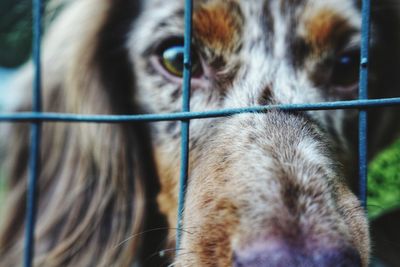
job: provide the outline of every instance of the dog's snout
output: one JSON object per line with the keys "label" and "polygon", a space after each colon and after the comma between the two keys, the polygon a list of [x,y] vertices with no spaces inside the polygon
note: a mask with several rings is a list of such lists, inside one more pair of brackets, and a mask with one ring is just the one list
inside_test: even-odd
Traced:
{"label": "dog's snout", "polygon": [[320,247],[311,248],[307,248],[301,245],[293,246],[280,242],[269,241],[269,242],[256,243],[241,250],[236,250],[233,255],[233,259],[232,263],[233,267],[361,267],[361,260],[359,254],[355,249],[347,247],[329,247],[321,245]]}

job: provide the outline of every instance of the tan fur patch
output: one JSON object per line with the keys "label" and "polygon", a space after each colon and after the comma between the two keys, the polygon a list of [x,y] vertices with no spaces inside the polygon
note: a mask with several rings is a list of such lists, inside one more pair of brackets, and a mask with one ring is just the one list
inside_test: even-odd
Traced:
{"label": "tan fur patch", "polygon": [[[178,162],[175,162],[174,159],[178,160],[180,157],[173,158],[168,158],[168,155],[161,153],[156,153],[155,160],[159,168],[158,170],[160,178],[161,189],[160,193],[157,198],[158,205],[161,212],[166,215],[169,225],[175,225],[177,216],[177,209],[176,202],[177,204],[178,187],[177,189],[178,184],[177,177],[179,177],[179,166]],[[172,233],[170,237],[175,237]],[[171,159],[167,161],[166,159]],[[164,163],[167,162],[167,164]],[[172,242],[174,241],[170,240]]]}
{"label": "tan fur patch", "polygon": [[331,10],[325,9],[320,11],[314,16],[307,20],[306,25],[307,35],[306,37],[309,43],[315,48],[319,50],[321,49],[325,49],[331,44],[333,39],[341,33],[350,27],[349,26],[344,18],[335,12]]}
{"label": "tan fur patch", "polygon": [[238,18],[231,11],[227,5],[215,4],[212,3],[205,6],[200,7],[194,12],[193,19],[194,33],[197,38],[207,46],[216,50],[233,48],[235,46],[238,36],[238,32],[239,28],[238,23]]}

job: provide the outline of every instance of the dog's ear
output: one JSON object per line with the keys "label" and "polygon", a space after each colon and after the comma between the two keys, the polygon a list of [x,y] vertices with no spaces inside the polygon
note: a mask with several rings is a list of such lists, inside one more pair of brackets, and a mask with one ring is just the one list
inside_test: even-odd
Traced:
{"label": "dog's ear", "polygon": [[[60,266],[64,265],[87,266],[130,266],[138,256],[138,246],[144,242],[138,233],[142,231],[145,220],[146,199],[155,197],[157,186],[145,125],[133,124],[87,124],[43,123],[41,169],[39,181],[39,209],[37,219],[35,261],[38,266]],[[45,111],[91,114],[130,114],[138,112],[133,103],[135,85],[133,67],[129,61],[125,40],[139,11],[139,1],[117,0],[110,1],[84,0],[72,2],[58,17],[49,31],[44,44],[43,67],[43,99]],[[10,187],[8,211],[0,236],[0,266],[17,266],[21,258],[25,203],[28,149],[28,126],[16,125],[8,152]],[[16,83],[16,90],[24,90],[29,96],[32,79],[32,68],[27,66],[20,75]],[[29,105],[24,104],[20,109],[29,109]]]}
{"label": "dog's ear", "polygon": [[[85,26],[79,35],[74,37],[77,39],[70,52],[72,55],[68,61],[66,83],[68,98],[66,99],[68,107],[74,112],[81,113],[103,114],[108,113],[118,114],[120,113],[127,114],[135,112],[135,108],[132,104],[133,100],[133,91],[134,83],[133,71],[126,46],[126,38],[127,38],[139,9],[138,1],[127,1],[120,0],[111,2],[107,1],[84,1],[88,6],[79,9],[95,8],[97,14],[87,15],[78,19]],[[77,22],[73,27],[81,27]]]}

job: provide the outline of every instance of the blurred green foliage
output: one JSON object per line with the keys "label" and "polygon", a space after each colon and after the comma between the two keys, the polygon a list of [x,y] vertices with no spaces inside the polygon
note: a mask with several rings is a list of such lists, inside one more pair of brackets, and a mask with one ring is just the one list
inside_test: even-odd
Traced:
{"label": "blurred green foliage", "polygon": [[32,34],[31,27],[31,20],[32,18],[31,13],[32,5],[30,0],[1,0],[0,3],[0,65],[9,68],[18,66],[28,59],[30,55]]}
{"label": "blurred green foliage", "polygon": [[400,139],[390,147],[375,158],[369,165],[368,196],[368,209],[370,218],[378,215],[386,209],[392,209],[390,208],[400,207]]}

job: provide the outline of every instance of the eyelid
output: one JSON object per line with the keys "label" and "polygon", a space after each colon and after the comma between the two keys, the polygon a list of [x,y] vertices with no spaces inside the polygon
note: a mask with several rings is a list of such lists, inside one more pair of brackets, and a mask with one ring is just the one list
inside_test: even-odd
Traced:
{"label": "eyelid", "polygon": [[153,47],[155,47],[154,52],[156,54],[161,55],[163,51],[164,51],[168,48],[174,46],[183,46],[184,44],[184,42],[183,37],[175,36],[173,36],[166,39],[162,40],[157,44]]}
{"label": "eyelid", "polygon": [[146,57],[153,55],[160,55],[162,51],[170,45],[176,44],[177,45],[183,45],[183,37],[178,35],[174,35],[164,38],[160,38],[145,50],[142,54],[145,58]]}
{"label": "eyelid", "polygon": [[336,52],[336,55],[339,56],[347,53],[352,52],[360,51],[360,43],[350,42]]}
{"label": "eyelid", "polygon": [[337,56],[347,52],[352,51],[360,50],[361,38],[361,34],[357,32],[353,32],[349,34],[340,42],[339,42],[335,48],[334,53],[335,56]]}
{"label": "eyelid", "polygon": [[[171,36],[164,39],[162,39],[157,42],[153,45],[147,50],[146,55],[148,55],[155,54],[160,56],[164,50],[172,46],[184,46],[184,40],[183,36]],[[195,53],[195,51],[198,51],[197,46],[196,46],[193,41],[191,45],[192,47],[192,53]]]}

